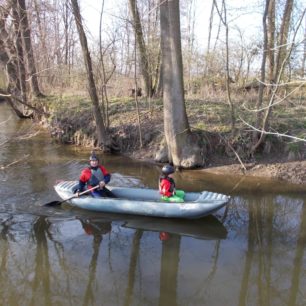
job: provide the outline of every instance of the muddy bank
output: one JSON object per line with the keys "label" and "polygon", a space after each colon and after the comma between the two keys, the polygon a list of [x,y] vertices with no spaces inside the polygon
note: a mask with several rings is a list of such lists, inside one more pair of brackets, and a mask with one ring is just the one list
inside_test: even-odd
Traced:
{"label": "muddy bank", "polygon": [[[229,174],[241,177],[256,177],[281,181],[306,186],[306,148],[305,143],[299,143],[295,145],[276,139],[267,142],[262,154],[251,160],[245,154],[247,150],[245,138],[241,137],[233,146],[241,158],[241,162],[239,162],[233,150],[227,146],[224,141],[224,136],[217,133],[202,131],[196,131],[203,140],[203,150],[205,159],[201,171],[209,173],[222,174]],[[115,112],[111,120],[111,125],[109,128],[109,132],[117,149],[116,152],[130,157],[136,160],[144,161],[152,163],[161,163],[166,162],[160,154],[163,152],[163,126],[161,118],[161,110],[150,113],[144,113],[141,125],[143,147],[140,149],[139,130],[135,113],[127,114],[127,111]],[[87,147],[95,147],[97,140],[95,136],[95,125],[91,112],[77,113],[67,109],[63,111],[54,112],[50,120],[44,121],[44,125],[48,127],[51,135],[60,142],[66,144],[70,144]]]}
{"label": "muddy bank", "polygon": [[297,161],[293,162],[289,162],[261,164],[246,164],[247,171],[243,169],[240,164],[234,164],[223,166],[212,167],[202,170],[209,173],[220,174],[228,174],[240,176],[260,177],[265,178],[272,179],[284,182],[288,182],[292,184],[305,185],[305,192],[306,190],[306,161]]}

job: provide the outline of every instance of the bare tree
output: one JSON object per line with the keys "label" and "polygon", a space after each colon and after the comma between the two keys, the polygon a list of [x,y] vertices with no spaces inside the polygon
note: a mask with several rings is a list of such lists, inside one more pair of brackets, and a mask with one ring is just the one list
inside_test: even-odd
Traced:
{"label": "bare tree", "polygon": [[180,23],[179,1],[166,1],[160,0],[160,7],[161,44],[163,68],[162,66],[163,82],[164,128],[166,141],[168,149],[168,158],[175,166],[188,167],[194,167],[203,163],[200,149],[195,137],[190,130],[186,112],[184,97],[183,74],[181,46]]}
{"label": "bare tree", "polygon": [[26,3],[25,5],[25,0],[17,0],[16,2],[20,20],[20,24],[23,42],[24,44],[25,52],[24,52],[26,60],[28,73],[29,75],[32,92],[36,97],[42,97],[43,95],[40,90],[38,80],[35,61],[34,56],[31,39],[31,34],[30,27],[28,21]]}
{"label": "bare tree", "polygon": [[267,55],[269,67],[268,72],[269,83],[272,84],[274,83],[274,72],[275,60],[274,56],[275,38],[275,26],[276,28],[275,21],[275,0],[270,0],[267,4],[267,10],[266,14],[267,19],[266,23],[267,39]]}
{"label": "bare tree", "polygon": [[[268,106],[262,109],[261,107],[263,103],[263,95],[265,80],[265,70],[267,51],[266,51],[269,44],[268,38],[274,35],[268,35],[268,32],[266,22],[269,11],[269,2],[274,0],[266,0],[265,12],[263,17],[264,33],[264,47],[261,71],[261,78],[259,96],[257,107],[257,113],[256,128],[253,134],[253,145],[250,153],[253,154],[265,140],[267,134],[266,132],[270,123],[273,107],[275,103],[276,97],[279,90],[285,68],[289,61],[290,56],[292,52],[294,44],[293,45],[297,31],[300,26],[305,14],[306,10],[304,10],[294,34],[290,45],[287,43],[289,35],[289,26],[292,14],[292,0],[287,0],[284,11],[281,26],[280,37],[278,41],[278,50],[275,61],[274,70],[273,84],[267,84],[273,86],[269,92],[268,101]],[[261,134],[257,131],[260,126],[261,128]]]}
{"label": "bare tree", "polygon": [[[21,36],[19,30],[18,23],[17,25],[19,19],[14,21],[15,34],[17,34],[17,43],[16,47],[12,40],[12,36],[8,33],[6,21],[10,19],[10,15],[12,8],[13,2],[8,2],[6,6],[0,6],[0,61],[5,68],[6,66],[7,78],[7,100],[19,118],[25,118],[33,115],[31,114],[26,114],[25,111],[24,105],[27,104],[24,100],[25,96],[25,84],[24,75],[25,73],[23,63],[25,62],[18,55],[23,56],[23,51],[21,45]],[[14,16],[18,18],[18,17],[13,5]],[[23,81],[21,81],[21,75],[23,75]]]}
{"label": "bare tree", "polygon": [[98,97],[95,83],[94,78],[91,58],[90,53],[88,48],[87,39],[83,28],[82,19],[79,8],[78,1],[76,0],[71,0],[72,9],[78,31],[84,59],[87,74],[88,86],[89,95],[90,95],[93,106],[93,114],[95,119],[97,131],[98,142],[98,146],[101,147],[104,152],[107,152],[111,150],[111,141],[108,133],[106,130],[105,126],[99,105],[99,101]]}
{"label": "bare tree", "polygon": [[152,77],[149,70],[149,61],[147,53],[147,48],[145,43],[144,38],[141,22],[138,9],[137,6],[136,0],[129,0],[129,4],[130,10],[131,13],[133,18],[133,22],[132,22],[136,36],[137,45],[139,50],[140,56],[140,64],[145,86],[146,94],[149,97],[151,97],[153,93],[152,90]]}
{"label": "bare tree", "polygon": [[226,86],[227,100],[230,108],[231,120],[231,127],[232,135],[234,135],[235,131],[235,120],[236,122],[234,105],[231,97],[230,82],[229,62],[229,28],[227,20],[227,12],[226,7],[225,0],[222,0],[222,10],[223,11],[219,10],[216,0],[214,0],[214,4],[216,8],[221,21],[225,28],[226,50],[226,60],[225,64],[226,74]]}

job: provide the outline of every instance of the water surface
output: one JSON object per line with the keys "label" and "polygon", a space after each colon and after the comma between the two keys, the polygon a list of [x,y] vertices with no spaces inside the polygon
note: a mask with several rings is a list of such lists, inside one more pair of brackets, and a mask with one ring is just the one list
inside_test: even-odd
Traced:
{"label": "water surface", "polygon": [[[64,205],[59,207],[44,207],[43,203],[59,199],[52,188],[57,179],[72,180],[77,179],[80,172],[87,162],[89,151],[71,146],[60,146],[43,131],[33,137],[29,137],[38,131],[30,122],[18,120],[5,104],[0,104],[0,258],[0,305],[193,305],[209,306],[232,305],[306,305],[306,260],[305,256],[306,234],[306,197],[303,189],[275,182],[227,176],[206,175],[198,171],[186,171],[174,174],[178,187],[187,191],[209,190],[230,194],[232,199],[228,206],[210,217],[197,220],[172,220],[87,212]],[[160,167],[137,162],[120,156],[103,156],[103,162],[112,175],[112,184],[156,188]]]}

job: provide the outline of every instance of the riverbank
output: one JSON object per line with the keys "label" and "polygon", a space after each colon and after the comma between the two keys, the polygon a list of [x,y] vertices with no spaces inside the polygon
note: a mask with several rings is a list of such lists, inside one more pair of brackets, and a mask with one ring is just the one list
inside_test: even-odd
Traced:
{"label": "riverbank", "polygon": [[[228,145],[226,139],[229,133],[227,118],[227,104],[214,102],[210,104],[206,101],[193,100],[186,103],[189,121],[192,131],[198,134],[203,141],[203,165],[201,171],[219,174],[229,174],[243,176],[261,177],[284,181],[294,184],[306,184],[306,147],[305,142],[291,142],[279,137],[268,137],[262,152],[251,158],[247,156],[250,132],[240,128],[239,135],[232,144]],[[150,106],[144,101],[139,101],[139,107],[141,119],[139,129],[137,114],[135,110],[135,101],[129,100],[112,102],[109,107],[109,131],[118,153],[125,155],[137,160],[161,164],[167,162],[164,148],[162,102],[154,101]],[[54,100],[50,118],[44,122],[53,137],[62,143],[70,144],[92,148],[96,144],[94,119],[91,110],[90,104],[86,103],[81,99],[69,99],[67,102],[54,105]],[[282,120],[283,127],[289,131],[294,129],[288,125],[292,123],[291,117],[286,126]],[[294,130],[295,134],[305,133],[303,125],[300,131]],[[139,130],[141,131],[142,141],[142,148],[140,142]],[[204,104],[206,108],[205,112],[201,108]]]}
{"label": "riverbank", "polygon": [[[306,160],[292,161],[286,161],[287,155],[279,156],[280,159],[268,157],[261,157],[260,161],[241,164],[236,160],[227,156],[220,157],[216,159],[213,158],[209,159],[209,164],[202,168],[201,171],[219,175],[229,175],[244,177],[255,177],[275,180],[297,185],[305,185],[305,191],[306,189]],[[151,150],[147,148],[141,150],[137,150],[127,155],[133,159],[142,160],[153,163],[155,163]]]}

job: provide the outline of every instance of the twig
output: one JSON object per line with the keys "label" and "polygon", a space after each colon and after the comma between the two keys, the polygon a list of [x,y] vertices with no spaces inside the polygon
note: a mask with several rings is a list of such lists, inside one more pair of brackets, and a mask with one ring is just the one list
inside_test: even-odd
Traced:
{"label": "twig", "polygon": [[240,158],[238,154],[229,142],[226,142],[226,143],[234,153],[241,165],[245,172],[247,170],[245,166]]}
{"label": "twig", "polygon": [[39,134],[40,132],[39,130],[31,134],[26,134],[22,136],[18,136],[17,139],[19,140],[23,140],[31,138]]}
{"label": "twig", "polygon": [[2,125],[9,121],[12,117],[11,115],[8,119],[2,122],[0,122],[0,125]]}
{"label": "twig", "polygon": [[278,101],[272,103],[267,106],[260,109],[249,109],[243,105],[244,109],[250,112],[260,112],[276,105],[279,104],[285,100],[293,93],[298,90],[306,84],[302,84],[300,85],[294,89],[284,97]]}
{"label": "twig", "polygon": [[255,127],[251,125],[245,121],[239,116],[239,119],[246,125],[254,130],[264,134],[270,135],[274,135],[278,137],[284,137],[292,139],[299,141],[301,141],[306,142],[306,139],[301,138],[289,135],[273,132],[269,132],[262,130],[258,129]]}
{"label": "twig", "polygon": [[8,140],[5,141],[1,143],[0,142],[0,146],[4,145],[6,143],[10,141]]}
{"label": "twig", "polygon": [[9,167],[22,161],[28,157],[29,157],[29,153],[28,155],[26,155],[21,159],[15,161],[5,166],[0,166],[0,170],[3,170],[8,168]]}

